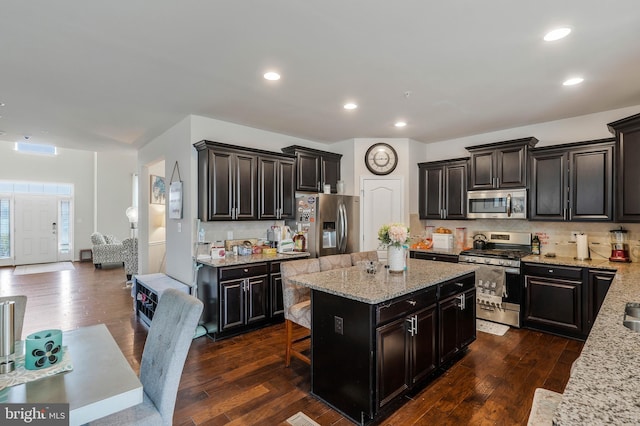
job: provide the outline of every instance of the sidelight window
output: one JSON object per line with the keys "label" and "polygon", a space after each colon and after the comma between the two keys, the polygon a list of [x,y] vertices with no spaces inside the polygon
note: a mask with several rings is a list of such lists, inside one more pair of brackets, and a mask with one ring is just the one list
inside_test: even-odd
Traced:
{"label": "sidelight window", "polygon": [[11,238],[10,231],[11,227],[10,218],[10,198],[0,198],[0,258],[11,258]]}

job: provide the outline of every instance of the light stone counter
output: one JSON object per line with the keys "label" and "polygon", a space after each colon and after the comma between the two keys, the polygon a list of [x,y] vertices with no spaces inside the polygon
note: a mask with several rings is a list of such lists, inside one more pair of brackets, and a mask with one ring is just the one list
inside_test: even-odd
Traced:
{"label": "light stone counter", "polygon": [[408,270],[401,274],[389,273],[384,267],[375,274],[369,274],[358,267],[346,268],[296,276],[290,278],[294,283],[317,290],[370,304],[376,304],[459,277],[476,270],[477,266],[472,265],[425,261],[423,260],[409,259]]}
{"label": "light stone counter", "polygon": [[552,264],[618,270],[597,317],[570,379],[564,391],[562,401],[554,414],[554,424],[562,426],[567,425],[616,425],[631,424],[636,425],[640,423],[640,378],[638,374],[640,366],[640,334],[632,331],[623,326],[625,304],[630,301],[640,301],[640,264],[614,263],[604,259],[599,260],[579,261],[569,258],[546,258],[542,256],[528,256],[522,261]]}
{"label": "light stone counter", "polygon": [[273,255],[255,254],[243,256],[237,255],[228,255],[223,259],[212,259],[209,257],[198,259],[198,263],[209,266],[218,268],[219,267],[233,266],[264,262],[268,262],[297,259],[307,257],[311,254],[307,252],[292,252],[285,254],[280,254],[280,253]]}
{"label": "light stone counter", "polygon": [[440,254],[451,255],[458,256],[461,251],[462,250],[456,248],[446,249],[439,248],[421,249],[414,249],[412,248],[408,250],[415,252],[419,252],[431,254]]}

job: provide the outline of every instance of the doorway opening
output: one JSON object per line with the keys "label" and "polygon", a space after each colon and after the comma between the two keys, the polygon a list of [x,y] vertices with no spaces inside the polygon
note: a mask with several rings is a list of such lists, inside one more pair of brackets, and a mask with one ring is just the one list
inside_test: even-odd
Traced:
{"label": "doorway opening", "polygon": [[14,182],[0,181],[0,265],[20,265],[66,261],[73,261],[73,222],[73,184],[64,184],[29,182]]}

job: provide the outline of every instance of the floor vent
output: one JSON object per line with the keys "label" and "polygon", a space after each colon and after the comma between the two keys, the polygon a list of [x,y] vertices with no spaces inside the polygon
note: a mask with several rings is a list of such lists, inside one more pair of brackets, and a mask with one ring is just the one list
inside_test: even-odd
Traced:
{"label": "floor vent", "polygon": [[286,420],[289,425],[296,426],[321,426],[316,422],[314,421],[302,412],[298,412]]}

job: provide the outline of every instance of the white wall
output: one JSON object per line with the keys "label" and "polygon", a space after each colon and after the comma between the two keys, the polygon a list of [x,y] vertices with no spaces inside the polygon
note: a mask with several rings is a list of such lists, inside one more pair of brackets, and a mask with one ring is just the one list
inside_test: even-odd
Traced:
{"label": "white wall", "polygon": [[576,117],[498,131],[461,138],[430,143],[426,145],[426,157],[418,161],[435,161],[470,156],[465,147],[478,145],[533,136],[539,140],[537,147],[614,137],[607,129],[608,123],[636,114],[640,112],[640,106],[635,106]]}
{"label": "white wall", "polygon": [[[54,182],[74,185],[74,259],[78,260],[79,250],[91,248],[90,235],[96,230],[123,238],[129,235],[129,226],[124,213],[131,201],[131,174],[135,168],[136,151],[120,151],[116,153],[97,152],[59,148],[57,156],[45,156],[21,154],[13,150],[14,142],[0,141],[0,180]],[[97,222],[94,224],[94,214],[97,210]]]}
{"label": "white wall", "polygon": [[118,151],[114,152],[101,152],[96,154],[97,166],[96,181],[98,190],[96,199],[97,213],[97,222],[96,231],[115,235],[122,240],[130,236],[130,224],[125,213],[127,208],[132,205],[132,175],[136,172],[137,160],[137,153],[133,151]]}

